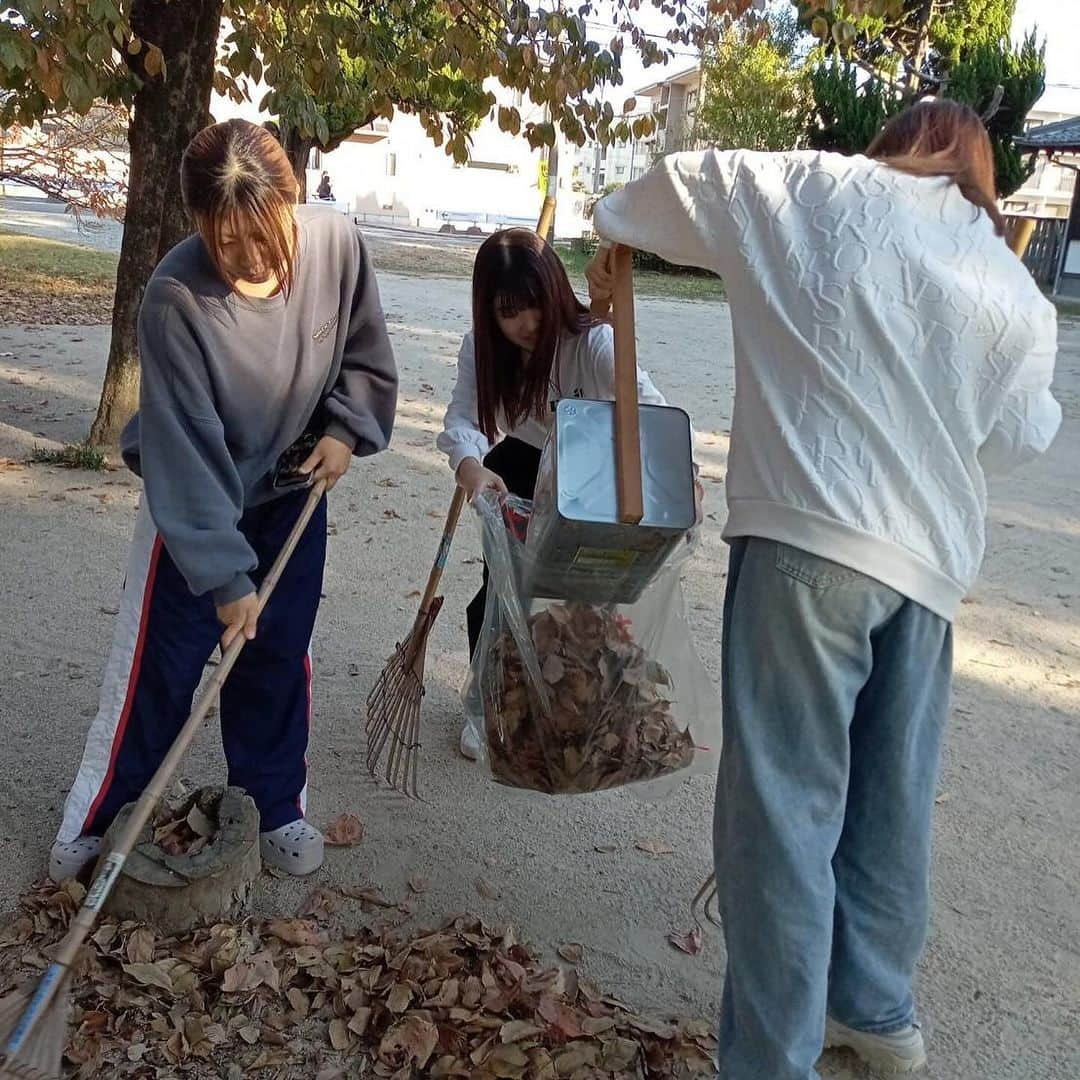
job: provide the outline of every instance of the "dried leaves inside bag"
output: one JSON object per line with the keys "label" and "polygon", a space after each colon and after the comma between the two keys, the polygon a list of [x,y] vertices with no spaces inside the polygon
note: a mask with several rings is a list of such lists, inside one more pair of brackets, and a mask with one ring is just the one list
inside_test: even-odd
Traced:
{"label": "dried leaves inside bag", "polygon": [[551,793],[580,793],[596,791],[660,777],[690,766],[696,750],[690,733],[679,725],[673,711],[671,680],[668,672],[635,642],[631,622],[612,607],[569,602],[555,604],[527,618],[527,626],[543,685],[538,693],[509,628],[495,639],[485,663],[483,692],[489,756],[494,777],[508,785]]}

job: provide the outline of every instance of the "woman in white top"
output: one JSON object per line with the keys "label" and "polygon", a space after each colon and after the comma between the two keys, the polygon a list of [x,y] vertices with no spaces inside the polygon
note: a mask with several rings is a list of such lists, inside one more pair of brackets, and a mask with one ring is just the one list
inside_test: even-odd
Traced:
{"label": "woman in white top", "polygon": [[[889,1072],[912,1072],[926,1061],[910,988],[928,921],[931,815],[951,678],[951,621],[984,556],[986,475],[1046,451],[1062,415],[1050,392],[1056,348],[1056,313],[1002,238],[990,142],[976,113],[953,102],[923,102],[890,122],[864,157],[813,153],[710,152],[672,155],[649,174],[598,203],[593,220],[602,237],[720,273],[728,291],[734,332],[736,391],[727,483],[730,558],[723,641],[724,740],[715,821],[716,865],[728,958],[718,1054],[721,1080],[809,1080],[823,1045],[846,1045]],[[587,271],[594,297],[611,293],[606,253]]]}
{"label": "woman in white top", "polygon": [[[593,318],[574,293],[562,263],[551,247],[529,229],[510,229],[492,234],[479,249],[473,272],[473,329],[463,339],[458,361],[457,380],[438,441],[460,485],[471,499],[485,489],[532,499],[543,445],[552,426],[556,404],[565,397],[605,400],[614,398],[614,356],[612,327]],[[483,625],[487,576],[485,567],[483,585],[467,609],[470,655],[475,651]],[[639,400],[644,403],[666,404],[647,374],[638,369]],[[477,752],[464,729],[461,752],[474,759]]]}

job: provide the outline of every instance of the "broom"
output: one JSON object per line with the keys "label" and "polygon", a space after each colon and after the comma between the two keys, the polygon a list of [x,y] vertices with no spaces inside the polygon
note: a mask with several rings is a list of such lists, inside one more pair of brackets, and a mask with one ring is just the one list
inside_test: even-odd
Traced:
{"label": "broom", "polygon": [[[137,802],[115,848],[105,858],[77,914],[36,989],[19,988],[0,1000],[0,1080],[57,1080],[61,1075],[62,1057],[66,1045],[70,973],[77,956],[139,836],[165,792],[178,765],[218,695],[247,640],[241,633],[233,640],[162,763]],[[326,484],[323,479],[314,484],[302,511],[258,592],[258,611],[261,615],[286,565],[324,493]]]}
{"label": "broom", "polygon": [[[418,797],[417,776],[421,703],[425,693],[424,676],[428,638],[444,600],[436,596],[465,499],[463,490],[457,487],[447,515],[443,534],[417,615],[408,636],[396,645],[395,651],[380,674],[367,699],[367,765],[371,776],[378,776],[381,758],[389,745],[383,776],[390,786],[411,798]],[[554,221],[556,178],[549,169],[547,192],[535,231],[544,238]]]}

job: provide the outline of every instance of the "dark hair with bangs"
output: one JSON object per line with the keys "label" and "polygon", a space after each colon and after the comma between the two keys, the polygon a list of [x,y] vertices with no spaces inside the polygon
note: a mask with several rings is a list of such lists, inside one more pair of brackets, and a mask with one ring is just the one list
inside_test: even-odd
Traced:
{"label": "dark hair with bangs", "polygon": [[[473,324],[479,424],[486,437],[493,442],[497,434],[496,417],[501,410],[511,428],[531,417],[542,418],[549,402],[551,377],[561,339],[565,334],[578,335],[596,322],[574,293],[565,270],[554,250],[535,233],[526,229],[514,228],[493,233],[478,250],[473,273]],[[527,308],[537,308],[541,314],[539,335],[534,350],[526,357],[501,332],[495,315],[511,316]]]}
{"label": "dark hair with bangs", "polygon": [[227,224],[258,247],[260,261],[273,273],[283,294],[288,295],[294,278],[295,220],[293,209],[299,189],[287,155],[271,131],[239,118],[206,127],[195,136],[184,153],[181,169],[181,184],[184,203],[201,235],[216,269],[230,287],[236,288],[222,253],[222,229]]}

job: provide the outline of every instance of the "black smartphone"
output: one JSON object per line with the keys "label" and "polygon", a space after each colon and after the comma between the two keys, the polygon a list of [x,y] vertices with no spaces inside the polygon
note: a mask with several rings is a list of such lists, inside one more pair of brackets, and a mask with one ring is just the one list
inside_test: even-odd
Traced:
{"label": "black smartphone", "polygon": [[312,483],[312,473],[300,471],[300,467],[313,451],[318,441],[317,436],[312,433],[305,433],[281,454],[276,464],[273,475],[273,487],[277,489],[306,488]]}

